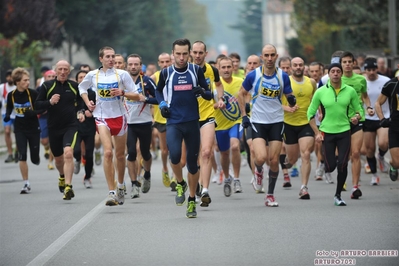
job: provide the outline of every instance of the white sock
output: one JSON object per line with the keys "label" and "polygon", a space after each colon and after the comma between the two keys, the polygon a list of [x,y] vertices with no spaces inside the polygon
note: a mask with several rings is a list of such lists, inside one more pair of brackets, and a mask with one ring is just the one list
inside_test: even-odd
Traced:
{"label": "white sock", "polygon": [[25,184],[27,184],[29,186],[30,185],[29,180],[25,180]]}
{"label": "white sock", "polygon": [[240,179],[239,178],[234,177],[235,182],[236,181]]}
{"label": "white sock", "polygon": [[109,194],[113,193],[112,194],[116,195],[116,194],[115,190],[111,190],[110,189]]}
{"label": "white sock", "polygon": [[307,186],[302,184],[301,189],[302,189]]}
{"label": "white sock", "polygon": [[208,192],[208,188],[203,187],[202,192],[203,193]]}
{"label": "white sock", "polygon": [[121,188],[121,190],[124,186],[124,184],[120,184],[118,181],[118,188]]}

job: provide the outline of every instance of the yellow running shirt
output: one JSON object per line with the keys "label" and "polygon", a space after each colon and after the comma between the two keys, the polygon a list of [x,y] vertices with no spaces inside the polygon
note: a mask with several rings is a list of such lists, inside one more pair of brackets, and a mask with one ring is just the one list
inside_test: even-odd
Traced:
{"label": "yellow running shirt", "polygon": [[[154,121],[161,124],[166,124],[167,120],[162,116],[159,108],[157,107],[159,106],[154,106],[153,110],[154,112]],[[157,86],[159,79],[160,71],[157,71],[154,73],[155,79],[154,81]]]}
{"label": "yellow running shirt", "polygon": [[[295,81],[290,75],[291,88],[296,98],[297,105],[299,109],[293,113],[284,111],[284,122],[290,125],[295,126],[300,126],[305,125],[309,123],[307,116],[307,111],[310,105],[311,100],[314,93],[314,88],[309,77],[303,76],[303,81],[299,82]],[[284,95],[282,98],[282,104],[288,106],[287,98]]]}
{"label": "yellow running shirt", "polygon": [[[214,101],[213,99],[208,101],[208,100],[203,99],[202,97],[198,97],[199,110],[200,116],[200,120],[198,121],[204,121],[209,118],[214,117],[214,106],[213,108]],[[212,66],[207,63],[205,63],[205,70],[203,67],[204,73],[204,75],[209,87],[210,91],[213,91],[213,84],[215,80],[215,74],[213,70]]]}
{"label": "yellow running shirt", "polygon": [[215,109],[215,118],[217,126],[215,129],[217,131],[222,130],[226,130],[232,128],[236,124],[240,124],[242,119],[241,118],[241,114],[237,99],[237,96],[243,82],[242,78],[233,77],[232,83],[228,83],[223,80],[223,78],[220,79],[223,85],[224,89],[224,97],[228,97],[229,100],[227,106],[226,104],[226,109],[220,110],[222,109]]}

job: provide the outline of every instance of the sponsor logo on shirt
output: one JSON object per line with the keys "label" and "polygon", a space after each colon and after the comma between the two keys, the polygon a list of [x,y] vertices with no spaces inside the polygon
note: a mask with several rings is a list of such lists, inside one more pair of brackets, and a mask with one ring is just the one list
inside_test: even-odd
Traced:
{"label": "sponsor logo on shirt", "polygon": [[192,90],[192,84],[185,84],[183,85],[174,85],[174,90],[177,91],[183,91]]}

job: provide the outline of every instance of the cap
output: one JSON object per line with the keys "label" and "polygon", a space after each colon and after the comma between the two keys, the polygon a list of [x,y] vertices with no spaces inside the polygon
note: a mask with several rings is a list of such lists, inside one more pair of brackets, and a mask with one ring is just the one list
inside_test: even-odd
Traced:
{"label": "cap", "polygon": [[337,63],[334,63],[330,65],[328,69],[328,73],[330,73],[330,70],[335,67],[338,67],[341,71],[342,73],[343,71],[341,64]]}
{"label": "cap", "polygon": [[334,57],[332,57],[330,62],[331,64],[340,63],[340,57],[338,56]]}
{"label": "cap", "polygon": [[12,69],[8,69],[5,74],[7,76],[11,75],[13,70]]}
{"label": "cap", "polygon": [[53,70],[49,70],[45,72],[44,75],[45,76],[52,75],[56,75],[56,72]]}
{"label": "cap", "polygon": [[50,68],[46,66],[41,67],[41,71],[40,69],[41,72],[45,72],[49,70],[50,70]]}
{"label": "cap", "polygon": [[376,69],[377,67],[377,60],[374,58],[367,58],[365,61],[364,65],[364,69]]}

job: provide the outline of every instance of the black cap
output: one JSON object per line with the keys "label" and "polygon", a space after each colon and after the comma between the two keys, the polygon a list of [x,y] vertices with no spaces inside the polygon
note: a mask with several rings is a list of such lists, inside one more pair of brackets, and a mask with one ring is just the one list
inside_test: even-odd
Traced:
{"label": "black cap", "polygon": [[368,58],[365,61],[364,65],[364,69],[376,69],[377,67],[377,60],[374,58],[370,58],[372,57]]}
{"label": "black cap", "polygon": [[40,69],[41,72],[45,72],[49,70],[50,70],[50,68],[46,66],[41,67],[41,71]]}
{"label": "black cap", "polygon": [[13,70],[12,69],[8,69],[5,74],[7,76],[11,75]]}
{"label": "black cap", "polygon": [[337,63],[334,63],[330,65],[328,69],[328,73],[330,73],[330,70],[335,67],[338,67],[341,71],[342,73],[343,71],[341,64]]}

